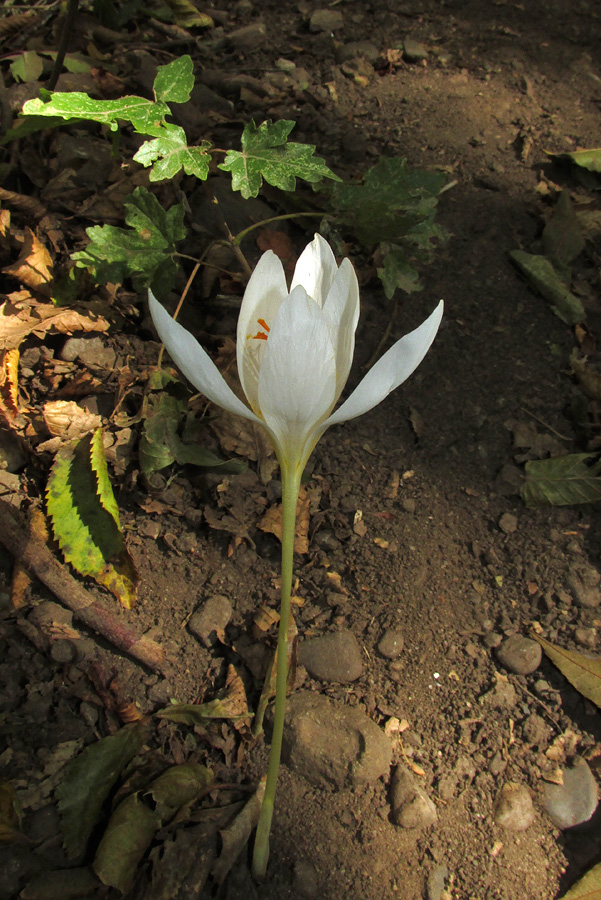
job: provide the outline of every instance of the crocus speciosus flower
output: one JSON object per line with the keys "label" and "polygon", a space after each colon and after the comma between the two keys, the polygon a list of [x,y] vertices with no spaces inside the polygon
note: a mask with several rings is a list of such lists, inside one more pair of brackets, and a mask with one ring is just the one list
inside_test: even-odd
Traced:
{"label": "crocus speciosus flower", "polygon": [[150,293],[150,308],[159,336],[175,363],[195,388],[216,404],[265,427],[283,469],[300,475],[318,440],[328,427],[366,413],[409,377],[425,356],[438,330],[443,310],[443,301],[418,328],[395,343],[370,370],[350,396],[337,410],[333,411],[347,380],[352,363],[359,310],[359,290],[355,272],[348,258],[338,267],[329,244],[318,234],[299,257],[289,292],[281,260],[270,250],[258,262],[244,294],[237,326],[237,359],[240,381],[249,405],[245,405],[229,387],[206,352],[186,329],[173,319]]}
{"label": "crocus speciosus flower", "polygon": [[328,427],[368,412],[410,376],[425,356],[438,330],[443,310],[443,301],[418,328],[395,343],[370,370],[346,401],[335,409],[349,375],[354,351],[355,333],[359,315],[359,288],[354,268],[347,258],[338,267],[332,249],[318,234],[299,257],[289,292],[281,260],[271,251],[267,251],[256,266],[244,294],[237,326],[237,357],[239,376],[248,406],[235,395],[198,341],[169,315],[150,292],[150,308],[159,336],[176,364],[191,383],[212,402],[265,428],[276,451],[282,475],[282,588],[276,670],[276,699],[267,779],[254,847],[253,872],[259,879],[265,875],[269,850],[269,840],[282,742],[286,698],[288,629],[293,566],[293,553],[296,507],[302,472],[318,440]]}

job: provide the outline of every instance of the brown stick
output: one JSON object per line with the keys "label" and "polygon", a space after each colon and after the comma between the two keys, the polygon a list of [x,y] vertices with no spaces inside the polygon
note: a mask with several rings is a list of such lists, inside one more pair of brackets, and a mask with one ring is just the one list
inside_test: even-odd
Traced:
{"label": "brown stick", "polygon": [[150,638],[139,636],[133,628],[116,617],[87,591],[54,556],[48,546],[33,537],[21,514],[7,502],[0,499],[0,541],[16,560],[20,562],[36,576],[81,622],[153,671],[164,672],[166,665],[164,649]]}

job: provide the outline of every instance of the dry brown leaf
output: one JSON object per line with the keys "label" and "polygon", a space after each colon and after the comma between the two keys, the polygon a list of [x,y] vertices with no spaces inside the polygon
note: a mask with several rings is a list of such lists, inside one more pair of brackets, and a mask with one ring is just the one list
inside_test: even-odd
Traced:
{"label": "dry brown leaf", "polygon": [[[0,305],[0,349],[12,349],[17,347],[31,332],[42,338],[48,331],[71,334],[76,332],[105,331],[110,327],[108,321],[102,316],[90,312],[80,313],[68,308],[58,308],[50,304],[35,304],[27,308],[17,309],[14,304],[8,302]],[[18,292],[17,296],[23,296],[23,292]]]}
{"label": "dry brown leaf", "polygon": [[337,572],[333,571],[327,571],[327,578],[331,585],[335,588],[336,592],[346,595],[348,595],[348,591],[343,587],[341,575]]}
{"label": "dry brown leaf", "polygon": [[256,240],[258,248],[264,252],[270,249],[278,256],[282,263],[287,274],[293,274],[298,257],[295,250],[294,245],[289,235],[282,231],[263,228],[260,229]]}
{"label": "dry brown leaf", "polygon": [[18,371],[19,351],[16,349],[5,351],[0,351],[0,414],[3,414],[6,419],[11,423],[18,415]]}
{"label": "dry brown leaf", "polygon": [[49,432],[55,436],[68,439],[74,439],[95,430],[102,425],[102,417],[86,411],[73,401],[59,401],[50,401],[45,404],[42,410],[43,417]]}
{"label": "dry brown leaf", "polygon": [[39,292],[49,295],[50,291],[50,284],[53,278],[53,261],[47,249],[30,228],[26,228],[23,237],[23,246],[17,261],[3,268],[4,273],[12,276],[28,287]]}
{"label": "dry brown leaf", "polygon": [[[294,547],[294,552],[301,554],[307,553],[309,549],[309,542],[308,537],[310,516],[309,512],[310,498],[305,487],[301,485],[297,506]],[[274,534],[281,542],[282,532],[282,505],[277,505],[270,508],[258,523],[258,527],[263,531]]]}
{"label": "dry brown leaf", "polygon": [[28,10],[19,14],[8,16],[0,20],[0,39],[4,40],[12,33],[19,32],[23,30],[25,26],[32,26],[42,14],[42,11]]}

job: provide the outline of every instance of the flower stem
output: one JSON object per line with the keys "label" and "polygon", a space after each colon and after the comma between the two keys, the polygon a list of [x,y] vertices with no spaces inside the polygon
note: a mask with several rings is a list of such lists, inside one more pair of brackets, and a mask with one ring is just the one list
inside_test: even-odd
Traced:
{"label": "flower stem", "polygon": [[282,465],[282,540],[281,603],[276,662],[276,691],[273,730],[264,798],[260,813],[254,847],[252,869],[255,878],[260,879],[265,877],[269,853],[269,840],[280,761],[285,714],[288,666],[288,637],[293,570],[293,560],[297,502],[300,486],[301,473],[296,471],[290,472],[287,466]]}

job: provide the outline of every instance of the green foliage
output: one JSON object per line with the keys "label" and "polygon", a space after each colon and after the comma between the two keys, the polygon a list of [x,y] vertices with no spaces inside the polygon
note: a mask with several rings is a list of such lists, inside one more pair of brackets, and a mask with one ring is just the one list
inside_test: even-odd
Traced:
{"label": "green foliage", "polygon": [[528,507],[545,506],[559,506],[596,501],[601,499],[601,459],[598,455],[589,453],[576,453],[544,460],[533,460],[526,463],[526,479],[521,490],[521,497]]}
{"label": "green foliage", "polygon": [[213,772],[203,765],[196,763],[188,763],[170,767],[165,772],[152,782],[146,794],[151,796],[157,813],[162,823],[169,821],[179,808],[196,800],[213,781]]}
{"label": "green foliage", "polygon": [[592,149],[586,149],[569,153],[549,153],[548,155],[556,159],[569,161],[580,167],[584,168],[592,172],[601,173],[601,148],[596,148]]}
{"label": "green foliage", "polygon": [[120,774],[142,747],[146,734],[145,728],[138,723],[126,726],[112,736],[106,737],[87,747],[66,767],[64,776],[56,791],[65,847],[70,858],[76,858],[84,852],[99,817],[104,804]]}
{"label": "green foliage", "polygon": [[119,804],[111,818],[100,842],[93,864],[94,871],[103,883],[117,889],[122,893],[126,893],[133,885],[138,865],[160,826],[160,820],[157,814],[144,803],[138,793],[129,796]]}
{"label": "green foliage", "polygon": [[330,198],[335,217],[342,229],[350,229],[361,243],[370,248],[381,243],[382,265],[377,271],[389,299],[397,288],[409,293],[421,289],[417,272],[412,263],[421,256],[428,256],[436,244],[448,239],[445,230],[434,222],[439,195],[450,186],[446,174],[438,172],[411,168],[404,159],[383,157],[366,174],[362,182],[331,185]]}
{"label": "green foliage", "polygon": [[153,87],[156,101],[166,103],[185,103],[189,100],[194,84],[193,63],[190,55],[185,55],[164,66],[158,67]]}
{"label": "green foliage", "polygon": [[[180,465],[191,464],[226,473],[238,473],[245,468],[245,463],[238,461],[225,461],[216,456],[201,445],[195,432],[195,418],[189,415],[187,394],[179,382],[170,380],[170,385],[161,379],[155,390],[151,390],[145,399],[142,415],[144,422],[143,432],[140,440],[139,457],[142,470],[147,477],[175,462]],[[179,436],[183,425],[183,436]]]}
{"label": "green foliage", "polygon": [[156,712],[155,715],[159,718],[178,723],[192,726],[206,724],[207,720],[225,718],[235,720],[244,720],[250,718],[250,713],[233,712],[231,706],[227,702],[227,698],[213,700],[203,704],[174,704]]}
{"label": "green foliage", "polygon": [[111,591],[127,609],[134,605],[138,579],[132,561],[125,547],[120,527],[118,513],[107,471],[101,431],[97,430],[92,436],[88,435],[58,451],[52,466],[47,485],[47,506],[55,537],[66,560],[82,575],[92,577]]}
{"label": "green foliage", "polygon": [[310,183],[316,183],[325,178],[341,181],[326,165],[324,160],[314,156],[316,146],[286,141],[295,123],[289,120],[280,120],[274,123],[268,120],[258,126],[252,121],[245,126],[241,139],[242,151],[230,150],[219,168],[232,174],[232,190],[239,190],[245,199],[257,196],[264,180],[271,185],[287,191],[294,191],[296,186],[296,178],[301,178]]}
{"label": "green foliage", "polygon": [[116,100],[96,100],[81,92],[72,92],[64,93],[56,92],[47,101],[37,98],[26,101],[23,107],[23,115],[59,117],[70,122],[80,120],[94,121],[107,126],[113,131],[117,130],[120,121],[131,122],[135,130],[143,134],[160,134],[164,117],[170,113],[169,107],[163,102],[153,102],[137,96],[129,96]]}
{"label": "green foliage", "polygon": [[182,168],[186,174],[195,176],[200,180],[206,180],[209,173],[210,156],[208,152],[211,143],[204,140],[200,146],[188,147],[184,130],[179,126],[166,123],[161,136],[151,141],[145,142],[132,159],[146,167],[154,163],[149,176],[151,182],[173,178]]}
{"label": "green foliage", "polygon": [[142,187],[138,187],[124,203],[126,211],[125,220],[130,229],[125,229],[110,225],[90,227],[86,230],[91,243],[85,249],[71,255],[77,266],[90,269],[98,282],[108,281],[121,284],[127,276],[136,275],[142,286],[150,285],[157,296],[163,296],[172,288],[177,272],[177,266],[173,258],[176,249],[175,245],[186,236],[183,205],[178,204],[165,211],[155,196]]}
{"label": "green foliage", "polygon": [[554,313],[568,325],[574,325],[584,321],[586,317],[585,311],[581,301],[569,290],[551,261],[546,256],[532,254],[519,250],[510,251],[509,257],[526,279],[530,286],[536,290],[549,302]]}

